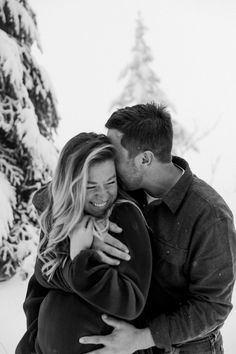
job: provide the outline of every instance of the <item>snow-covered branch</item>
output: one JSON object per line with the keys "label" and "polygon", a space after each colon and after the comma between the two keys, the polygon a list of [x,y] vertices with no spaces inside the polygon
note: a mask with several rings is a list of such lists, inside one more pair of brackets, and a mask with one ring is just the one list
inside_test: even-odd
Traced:
{"label": "snow-covered branch", "polygon": [[[33,157],[33,163],[35,168],[38,172],[43,170],[47,168],[53,173],[57,162],[58,154],[57,150],[52,143],[48,141],[45,137],[41,135],[37,123],[37,117],[34,112],[34,108],[31,104],[31,107],[22,109],[21,115],[16,123],[18,136],[24,145]],[[36,181],[41,175],[39,176],[35,176]]]}
{"label": "snow-covered branch", "polygon": [[33,267],[39,235],[38,230],[38,222],[35,211],[31,202],[33,192],[39,188],[51,178],[58,158],[58,153],[53,143],[53,136],[58,125],[59,117],[57,111],[57,99],[52,85],[46,72],[36,61],[32,56],[31,49],[33,42],[40,44],[35,15],[29,5],[27,0],[0,0],[0,193],[1,197],[0,210],[0,281],[9,278],[20,268],[24,275],[28,274],[26,268]]}
{"label": "snow-covered branch", "polygon": [[21,38],[22,36],[22,32],[24,33],[24,37],[28,37],[31,43],[36,42],[41,51],[41,44],[39,34],[33,17],[32,16],[32,10],[27,5],[27,8],[23,6],[20,1],[14,0],[0,0],[0,17],[3,23],[7,23],[8,19],[6,15],[11,18],[11,21],[14,25],[14,30],[16,35]]}
{"label": "snow-covered branch", "polygon": [[14,207],[16,203],[16,198],[14,189],[8,181],[5,176],[1,171],[0,174],[0,193],[1,197],[0,210],[0,246],[2,246],[2,242],[3,238],[6,239],[8,235],[9,229],[13,224],[13,212],[12,207]]}
{"label": "snow-covered branch", "polygon": [[20,55],[19,48],[17,44],[14,39],[10,37],[10,36],[0,29],[0,64],[3,71],[6,77],[9,77],[10,81],[12,84],[16,89],[16,91],[20,91],[22,87],[23,83],[23,69]]}

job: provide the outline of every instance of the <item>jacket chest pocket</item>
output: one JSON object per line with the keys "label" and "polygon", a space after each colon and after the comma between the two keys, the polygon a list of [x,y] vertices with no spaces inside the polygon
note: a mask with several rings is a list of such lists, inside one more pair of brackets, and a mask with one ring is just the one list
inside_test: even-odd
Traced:
{"label": "jacket chest pocket", "polygon": [[160,263],[158,262],[163,261],[164,261],[170,264],[178,266],[183,266],[186,260],[187,256],[187,251],[188,250],[179,248],[156,239],[154,239],[154,248],[155,246],[154,255],[154,262]]}

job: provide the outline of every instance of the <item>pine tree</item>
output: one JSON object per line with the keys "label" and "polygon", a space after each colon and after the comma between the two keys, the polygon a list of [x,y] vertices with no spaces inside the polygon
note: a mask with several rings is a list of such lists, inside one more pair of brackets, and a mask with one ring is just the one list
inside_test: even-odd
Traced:
{"label": "pine tree", "polygon": [[0,0],[0,193],[1,197],[0,214],[0,281],[12,276],[19,267],[27,277],[27,267],[32,266],[35,256],[38,239],[38,223],[35,210],[31,202],[33,192],[48,181],[53,171],[57,158],[57,151],[53,143],[53,135],[56,131],[59,119],[56,106],[57,101],[49,79],[44,69],[38,65],[32,54],[32,47],[34,43],[41,49],[35,14],[26,0]]}
{"label": "pine tree", "polygon": [[135,43],[133,49],[133,57],[131,61],[124,69],[121,73],[119,79],[127,80],[123,91],[116,100],[114,100],[111,106],[112,110],[123,107],[150,102],[154,102],[158,105],[160,104],[166,106],[169,111],[171,111],[174,130],[174,153],[183,153],[186,149],[195,148],[194,144],[192,144],[190,135],[176,119],[176,110],[174,105],[167,97],[167,96],[161,88],[161,81],[154,71],[151,66],[153,58],[151,50],[146,43],[144,37],[147,28],[143,23],[140,12],[136,21]]}

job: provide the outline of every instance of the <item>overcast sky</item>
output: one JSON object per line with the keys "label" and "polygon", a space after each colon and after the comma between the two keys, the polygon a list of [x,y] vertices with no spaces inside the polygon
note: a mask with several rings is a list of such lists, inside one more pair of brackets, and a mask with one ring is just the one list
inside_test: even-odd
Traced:
{"label": "overcast sky", "polygon": [[36,12],[43,50],[43,55],[35,50],[35,54],[39,63],[48,71],[58,98],[58,107],[61,118],[56,144],[60,147],[71,137],[81,131],[104,131],[104,124],[110,113],[109,108],[111,103],[121,91],[122,81],[118,82],[119,74],[132,58],[132,48],[134,44],[135,22],[139,10],[148,29],[145,39],[152,52],[154,59],[152,67],[161,80],[161,86],[176,107],[179,119],[190,131],[196,129],[200,134],[218,123],[210,135],[199,143],[200,152],[189,155],[190,164],[196,173],[208,181],[212,180],[211,172],[215,164],[216,170],[213,183],[218,190],[231,198],[236,188],[236,160],[234,154],[236,146],[235,132],[236,55],[236,0],[228,0],[98,0],[30,0],[30,4]]}

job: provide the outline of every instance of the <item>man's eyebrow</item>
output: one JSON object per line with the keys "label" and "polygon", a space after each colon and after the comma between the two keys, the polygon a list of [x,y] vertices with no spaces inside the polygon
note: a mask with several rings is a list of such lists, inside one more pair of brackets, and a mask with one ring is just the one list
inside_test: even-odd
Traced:
{"label": "man's eyebrow", "polygon": [[[116,174],[114,174],[114,175],[108,178],[106,182],[108,182],[116,178]],[[96,182],[90,181],[88,180],[87,184],[93,184],[94,185],[98,183]]]}

